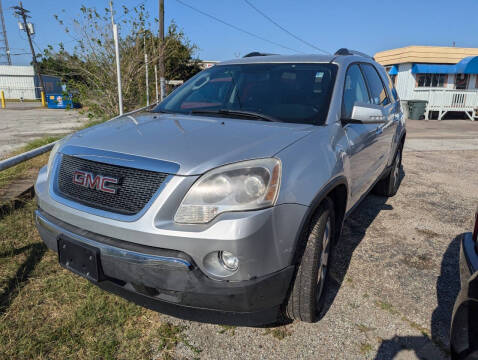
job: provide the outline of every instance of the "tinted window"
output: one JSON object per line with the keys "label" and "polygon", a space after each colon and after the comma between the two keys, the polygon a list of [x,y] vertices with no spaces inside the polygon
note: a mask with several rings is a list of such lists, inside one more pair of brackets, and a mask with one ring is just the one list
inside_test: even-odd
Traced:
{"label": "tinted window", "polygon": [[364,74],[366,78],[373,104],[380,105],[386,105],[390,103],[387,92],[379,75],[376,70],[372,65],[366,64],[361,64]]}
{"label": "tinted window", "polygon": [[[174,112],[187,114],[201,111],[216,111],[223,110],[256,112],[286,122],[318,124],[324,124],[327,115],[337,69],[336,65],[327,64],[260,64],[220,65],[212,67],[203,71],[188,81],[173,93],[154,110],[159,111]],[[223,113],[215,116],[225,116]]]}
{"label": "tinted window", "polygon": [[370,101],[366,85],[359,66],[355,64],[355,65],[350,66],[347,72],[345,82],[345,86],[343,98],[343,117],[347,119],[351,118],[353,107],[355,103],[370,103]]}
{"label": "tinted window", "polygon": [[393,100],[396,102],[400,101],[399,100],[398,94],[394,85],[396,80],[397,75],[394,75],[390,76],[382,67],[381,71],[382,75],[382,78],[385,78],[385,82],[387,82],[389,93],[392,94]]}

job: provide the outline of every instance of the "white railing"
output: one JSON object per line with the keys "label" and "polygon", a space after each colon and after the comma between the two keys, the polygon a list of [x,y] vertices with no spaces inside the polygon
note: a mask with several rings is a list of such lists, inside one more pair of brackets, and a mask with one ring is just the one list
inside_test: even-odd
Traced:
{"label": "white railing", "polygon": [[439,114],[440,121],[446,113],[450,111],[465,112],[470,119],[473,120],[478,119],[478,89],[470,90],[437,89],[436,89],[414,89],[414,100],[426,100],[428,103],[425,116],[428,120],[430,111],[437,111]]}

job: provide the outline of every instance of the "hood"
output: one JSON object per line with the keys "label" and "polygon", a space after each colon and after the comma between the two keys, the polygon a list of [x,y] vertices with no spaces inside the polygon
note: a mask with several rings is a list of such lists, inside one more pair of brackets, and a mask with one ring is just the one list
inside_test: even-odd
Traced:
{"label": "hood", "polygon": [[171,114],[160,114],[143,112],[124,116],[78,132],[69,138],[66,144],[132,155],[176,163],[180,166],[177,175],[198,175],[218,166],[239,161],[257,158],[270,157],[289,145],[310,133],[314,127],[304,124],[272,123],[250,120]]}

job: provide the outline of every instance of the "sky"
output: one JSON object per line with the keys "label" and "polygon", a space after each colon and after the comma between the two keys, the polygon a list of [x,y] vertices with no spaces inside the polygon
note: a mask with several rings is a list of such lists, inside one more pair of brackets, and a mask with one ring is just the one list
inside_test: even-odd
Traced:
{"label": "sky", "polygon": [[[248,0],[283,27],[301,39],[331,53],[343,47],[361,51],[372,55],[379,51],[411,45],[430,45],[445,46],[478,47],[478,0],[458,0],[460,10],[451,8],[451,0],[294,0]],[[204,60],[225,60],[242,56],[252,51],[286,54],[295,53],[317,53],[318,51],[284,32],[259,14],[243,0],[180,0],[222,20],[285,47],[281,47],[243,33],[194,11],[175,0],[165,0],[165,25],[174,20],[192,42],[199,47],[198,56]],[[108,5],[108,0],[23,0],[23,6],[30,11],[36,32],[34,39],[36,50],[63,42],[67,49],[75,44],[54,19],[53,14],[62,15],[68,23],[78,16],[81,4],[102,9]],[[29,47],[25,33],[18,30],[17,20],[14,16],[11,7],[19,3],[14,0],[2,0],[8,39],[12,54],[29,53]],[[144,3],[151,16],[158,16],[158,0],[115,0],[115,7],[119,10],[123,4],[129,7]],[[12,56],[14,65],[28,65],[32,59],[30,54]]]}

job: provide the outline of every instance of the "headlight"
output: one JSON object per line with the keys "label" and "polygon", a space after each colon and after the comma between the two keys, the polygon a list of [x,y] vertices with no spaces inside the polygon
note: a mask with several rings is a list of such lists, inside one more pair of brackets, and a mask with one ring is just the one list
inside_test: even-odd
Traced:
{"label": "headlight", "polygon": [[261,209],[274,205],[279,191],[281,174],[281,165],[280,160],[273,158],[246,161],[217,168],[201,176],[188,192],[179,207],[174,218],[175,222],[191,224],[207,223],[221,213],[233,211],[241,211]]}
{"label": "headlight", "polygon": [[49,159],[47,165],[47,173],[49,173],[55,157],[56,153],[57,155],[58,150],[62,143],[62,140],[58,140],[60,141],[57,141],[50,152]]}

